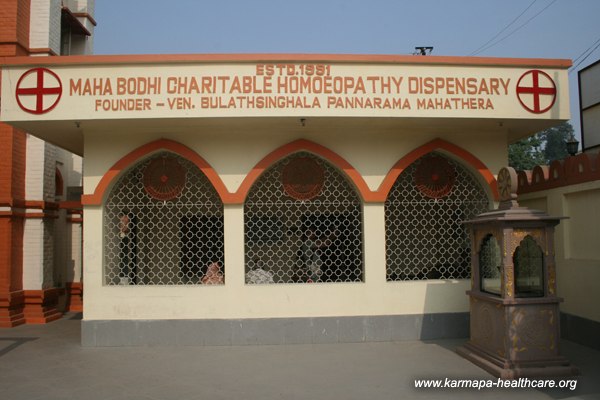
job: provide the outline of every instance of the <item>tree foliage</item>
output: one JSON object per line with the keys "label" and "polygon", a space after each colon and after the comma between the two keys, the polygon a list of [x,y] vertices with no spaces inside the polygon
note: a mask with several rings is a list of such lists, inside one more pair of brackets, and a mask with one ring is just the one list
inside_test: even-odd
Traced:
{"label": "tree foliage", "polygon": [[572,126],[569,122],[564,122],[556,126],[537,133],[532,136],[523,139],[509,146],[508,158],[509,165],[517,170],[530,170],[536,165],[549,165],[552,161],[563,159],[568,155],[566,148],[566,142],[574,130]]}

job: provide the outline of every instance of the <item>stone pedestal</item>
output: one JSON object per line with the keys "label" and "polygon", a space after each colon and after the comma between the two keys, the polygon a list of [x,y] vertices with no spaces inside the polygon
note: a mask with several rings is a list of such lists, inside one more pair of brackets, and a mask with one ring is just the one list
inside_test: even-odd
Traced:
{"label": "stone pedestal", "polygon": [[474,219],[466,222],[470,229],[472,246],[472,288],[466,293],[470,298],[470,339],[468,343],[457,349],[458,353],[497,377],[506,378],[566,376],[579,374],[577,369],[559,354],[560,324],[559,304],[563,300],[556,295],[556,269],[554,257],[554,228],[562,218],[550,216],[543,212],[519,207],[516,198],[516,172],[511,168],[503,168],[497,177],[502,201],[498,209],[478,216]]}

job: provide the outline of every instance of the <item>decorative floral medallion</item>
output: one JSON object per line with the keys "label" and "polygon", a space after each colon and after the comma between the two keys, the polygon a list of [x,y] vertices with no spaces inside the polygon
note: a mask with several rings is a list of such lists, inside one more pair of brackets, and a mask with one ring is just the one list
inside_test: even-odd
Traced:
{"label": "decorative floral medallion", "polygon": [[178,197],[181,193],[185,185],[186,179],[186,171],[175,158],[167,157],[162,157],[154,160],[146,167],[143,173],[143,178],[144,188],[148,195],[157,200],[164,201],[172,200]]}
{"label": "decorative floral medallion", "polygon": [[451,164],[443,158],[438,156],[433,156],[423,159],[416,169],[414,177],[415,185],[422,194],[428,198],[437,199],[442,198],[451,193],[455,180],[455,171]]}
{"label": "decorative floral medallion", "polygon": [[325,174],[323,167],[318,164],[316,160],[308,157],[302,157],[291,160],[282,170],[282,182],[285,193],[289,196],[297,200],[309,200],[315,198],[320,194],[324,184]]}

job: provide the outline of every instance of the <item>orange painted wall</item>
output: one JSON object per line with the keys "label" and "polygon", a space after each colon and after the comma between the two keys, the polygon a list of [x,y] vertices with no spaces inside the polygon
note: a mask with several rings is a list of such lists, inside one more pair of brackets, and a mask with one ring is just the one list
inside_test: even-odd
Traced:
{"label": "orange painted wall", "polygon": [[29,54],[29,34],[30,26],[29,22],[30,18],[30,0],[0,0],[0,56],[23,56]]}
{"label": "orange painted wall", "polygon": [[[23,236],[23,218],[15,213],[13,207],[21,207],[25,202],[26,133],[5,124],[0,123],[0,206],[7,207],[9,211],[0,212],[0,326],[13,326],[23,322],[22,316]],[[29,40],[30,0],[0,0],[0,55],[11,57],[28,55]]]}

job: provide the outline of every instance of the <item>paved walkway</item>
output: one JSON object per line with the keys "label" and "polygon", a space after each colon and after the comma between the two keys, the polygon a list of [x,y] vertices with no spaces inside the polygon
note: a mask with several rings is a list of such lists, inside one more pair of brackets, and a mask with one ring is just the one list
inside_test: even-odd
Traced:
{"label": "paved walkway", "polygon": [[414,379],[430,378],[497,379],[455,354],[454,349],[464,341],[455,340],[346,344],[224,347],[159,347],[81,348],[80,343],[80,315],[68,314],[62,319],[47,325],[29,325],[0,330],[0,398],[4,400],[67,399],[95,400],[140,399],[151,400],[184,399],[356,399],[367,400],[390,399],[537,399],[600,399],[600,352],[569,342],[562,342],[563,354],[582,370],[583,375],[577,378],[577,388],[574,392],[567,389],[541,391],[533,389],[414,389]]}

